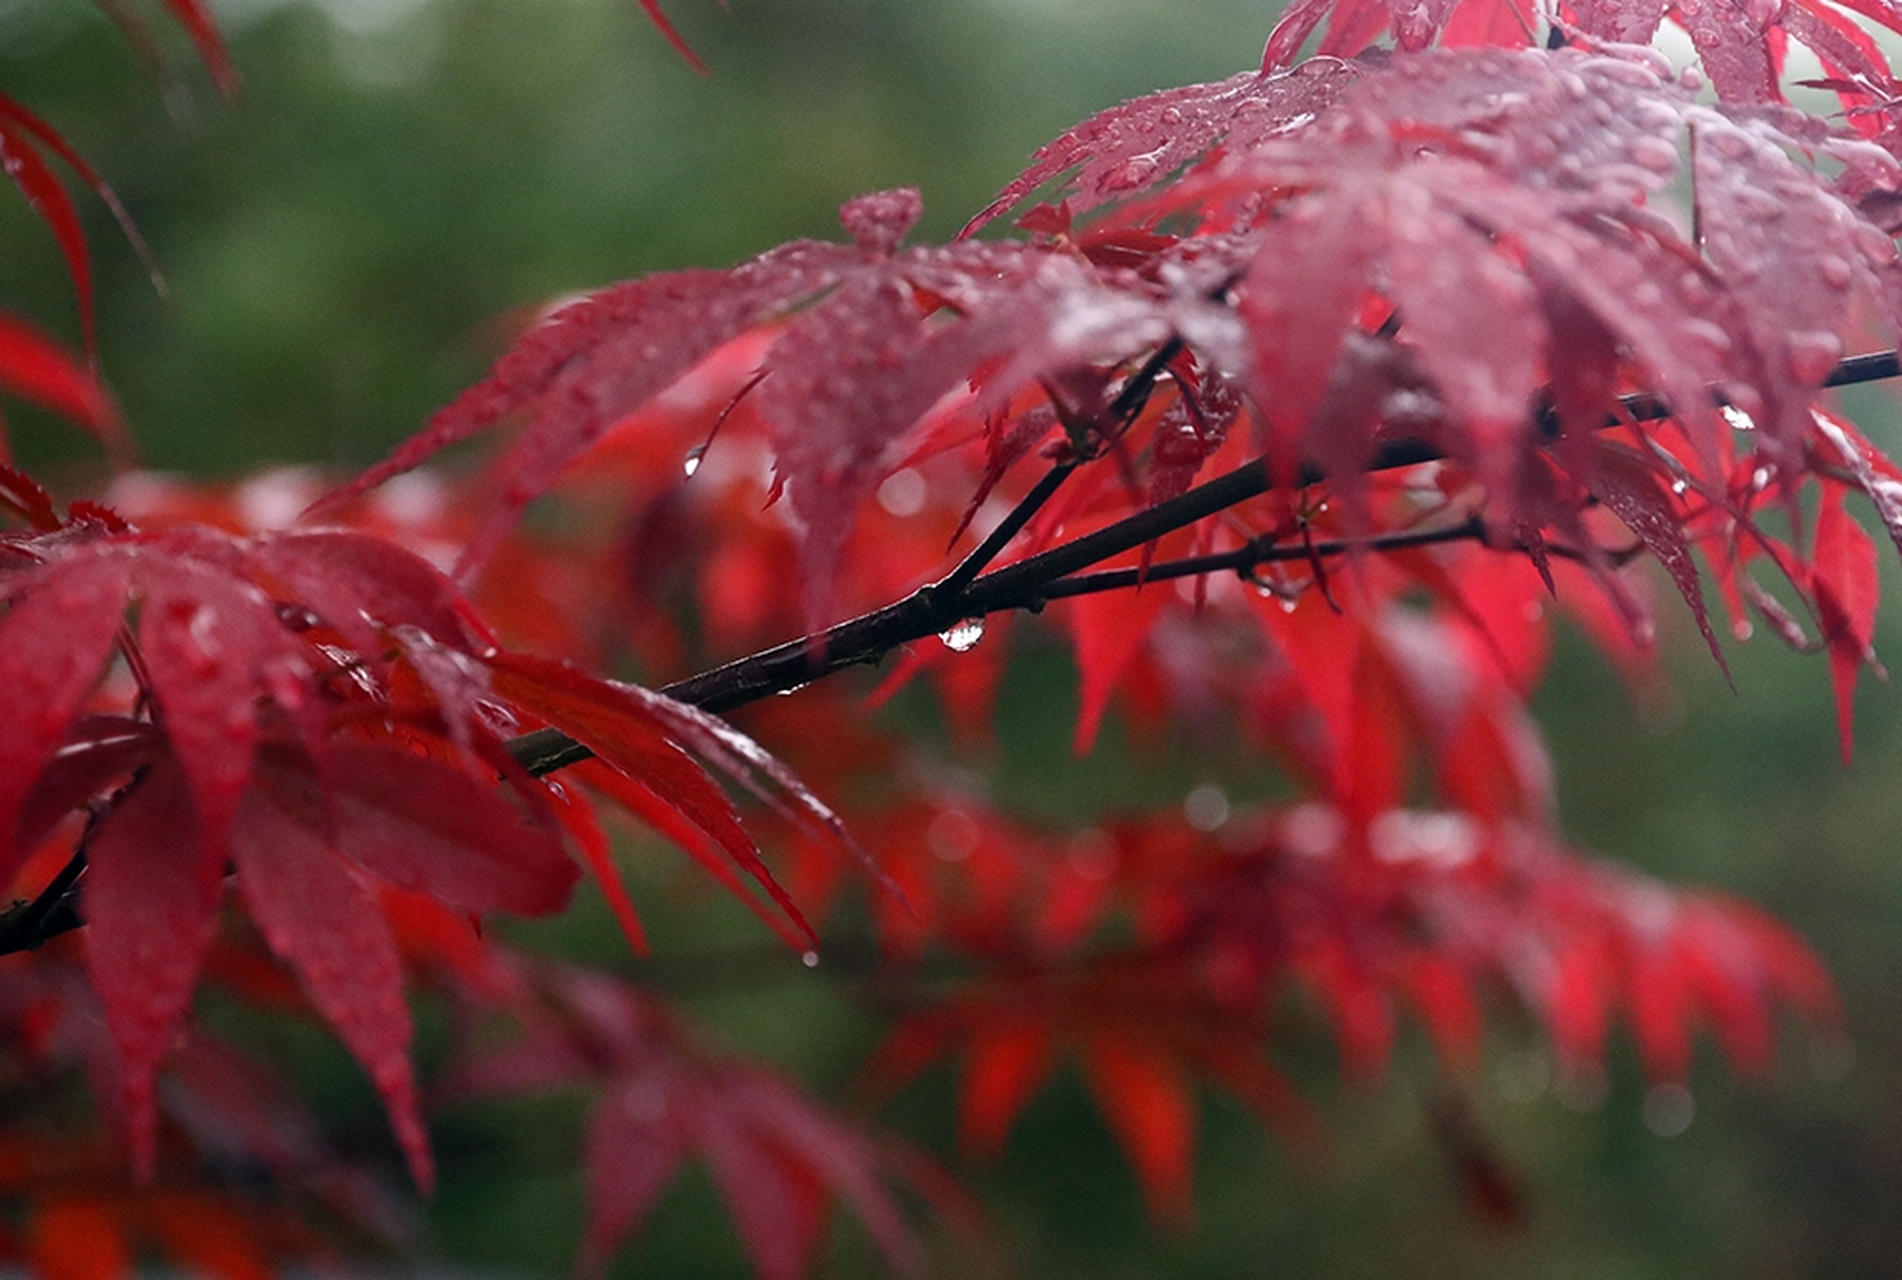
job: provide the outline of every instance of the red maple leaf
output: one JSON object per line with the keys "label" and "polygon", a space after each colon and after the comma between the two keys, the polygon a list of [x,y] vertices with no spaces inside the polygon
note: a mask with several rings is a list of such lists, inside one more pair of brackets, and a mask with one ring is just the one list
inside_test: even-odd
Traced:
{"label": "red maple leaf", "polygon": [[808,1271],[821,1238],[829,1201],[836,1198],[858,1216],[887,1260],[906,1273],[922,1264],[922,1251],[890,1191],[893,1182],[934,1190],[913,1159],[832,1116],[771,1072],[726,1061],[695,1046],[685,1028],[652,997],[605,976],[540,962],[527,971],[541,1000],[515,1006],[522,1032],[508,1041],[467,1050],[448,1088],[449,1097],[586,1084],[600,1090],[589,1116],[584,1161],[590,1215],[576,1266],[580,1276],[600,1275],[629,1231],[635,1230],[688,1159],[704,1159],[752,1264],[763,1280],[792,1280]]}
{"label": "red maple leaf", "polygon": [[770,322],[785,322],[759,362],[757,395],[775,447],[777,475],[803,533],[810,623],[828,599],[838,553],[860,505],[902,458],[906,435],[934,404],[964,389],[975,368],[1012,356],[992,381],[992,395],[1161,337],[1161,323],[1143,288],[1123,295],[1107,289],[1066,256],[1030,246],[977,244],[900,251],[897,245],[921,211],[915,191],[862,195],[841,210],[854,246],[797,242],[724,272],[682,272],[620,284],[564,307],[527,335],[486,378],[445,409],[389,459],[318,505],[325,510],[513,413],[527,412],[532,422],[500,464],[506,478],[500,502],[465,554],[465,566],[483,560],[527,503],[546,489],[561,466],[730,340]]}
{"label": "red maple leaf", "polygon": [[[600,751],[639,813],[694,850],[746,867],[804,930],[726,797],[695,755],[844,846],[839,820],[779,762],[716,718],[651,694],[494,649],[449,581],[420,559],[367,535],[324,530],[238,538],[188,526],[154,534],[73,524],[10,542],[24,563],[0,580],[12,604],[0,623],[0,676],[12,689],[21,730],[0,742],[0,860],[8,879],[63,814],[105,796],[82,838],[89,968],[118,1050],[135,1167],[149,1173],[155,1157],[153,1077],[172,1045],[211,944],[228,868],[251,919],[376,1082],[418,1182],[432,1180],[408,1056],[410,1028],[401,967],[378,885],[416,892],[462,912],[542,915],[564,907],[577,874],[559,839],[549,796],[502,751],[497,710],[561,723]],[[85,715],[115,649],[126,664],[135,718]],[[613,896],[621,888],[597,848],[591,861]],[[494,789],[495,772],[509,776],[517,801]]]}

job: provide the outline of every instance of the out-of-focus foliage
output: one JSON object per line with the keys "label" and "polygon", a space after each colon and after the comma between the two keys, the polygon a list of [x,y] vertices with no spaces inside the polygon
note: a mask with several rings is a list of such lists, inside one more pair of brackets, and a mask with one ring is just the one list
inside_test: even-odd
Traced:
{"label": "out-of-focus foliage", "polygon": [[[601,281],[686,265],[726,265],[796,235],[832,235],[842,198],[877,186],[920,185],[932,214],[921,235],[947,238],[1039,141],[1109,100],[1234,70],[1265,25],[1260,6],[1237,0],[1201,5],[1193,22],[1159,24],[1139,6],[884,5],[874,0],[675,5],[674,20],[715,71],[696,77],[627,2],[563,0],[556,14],[506,0],[251,0],[217,7],[245,81],[238,104],[219,102],[181,39],[167,43],[172,65],[155,78],[100,12],[79,0],[17,0],[0,8],[0,82],[46,117],[116,186],[150,241],[173,296],[159,299],[132,253],[111,240],[105,211],[92,208],[107,382],[135,411],[132,429],[155,465],[228,475],[265,460],[368,464],[479,375],[500,348],[509,315]],[[13,202],[1,210],[12,306],[78,337],[69,284],[33,216]],[[52,432],[25,459],[80,447]]]}

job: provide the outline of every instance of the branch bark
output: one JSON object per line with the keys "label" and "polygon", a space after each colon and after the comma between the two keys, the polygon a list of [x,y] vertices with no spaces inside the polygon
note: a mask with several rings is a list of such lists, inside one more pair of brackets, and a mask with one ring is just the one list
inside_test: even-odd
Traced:
{"label": "branch bark", "polygon": [[[948,577],[890,605],[663,687],[661,694],[721,714],[856,665],[874,663],[901,646],[941,634],[963,620],[1020,608],[1035,610],[1051,599],[1137,585],[1136,569],[1079,577],[1096,565],[1275,488],[1266,458],[1258,458],[1106,527],[995,570],[973,574],[972,567],[987,564],[1004,548],[996,531]],[[511,740],[508,747],[525,768],[539,776],[590,757],[589,750],[556,731],[542,729]],[[1824,379],[1824,386],[1843,386],[1902,376],[1902,354],[1890,349],[1846,358]],[[1383,443],[1370,470],[1379,471],[1440,459],[1445,454],[1422,440],[1396,439]],[[1202,568],[1172,570],[1170,574],[1231,570],[1272,559],[1303,558],[1314,552],[1303,545],[1286,549],[1246,548]],[[1622,395],[1619,414],[1606,425],[1661,419],[1671,412],[1662,400],[1645,392]],[[1039,505],[1068,472],[1059,463],[1031,493]],[[1547,408],[1534,415],[1542,437],[1556,439],[1557,417]],[[1303,488],[1324,478],[1318,470],[1304,467],[1290,485]],[[1014,535],[1029,516],[1014,510],[999,527]],[[1143,369],[1150,380],[1160,371],[1167,347]],[[1313,550],[1322,554],[1344,554],[1346,545],[1318,544]],[[1162,566],[1152,566],[1147,578],[1160,578]]]}
{"label": "branch bark", "polygon": [[[992,571],[986,568],[1078,464],[1061,461],[951,574],[905,598],[817,633],[749,655],[662,688],[659,692],[718,715],[853,666],[875,663],[902,646],[940,634],[966,619],[1017,609],[1036,610],[1054,599],[1137,586],[1142,582],[1213,572],[1241,572],[1270,561],[1346,554],[1349,543],[1252,544],[1226,553],[1149,566],[1090,572],[1094,566],[1268,491],[1276,485],[1266,458],[1258,458],[1111,525]],[[0,911],[0,956],[37,946],[84,923],[77,909],[84,867],[83,848],[37,898]],[[509,740],[506,747],[528,772],[540,777],[591,757],[590,750],[555,730],[537,730]],[[1824,381],[1825,386],[1843,386],[1902,376],[1902,354],[1891,349],[1845,358]],[[1176,348],[1165,343],[1101,413],[1105,427],[1134,415]],[[1360,546],[1375,550],[1485,536],[1483,527],[1476,521],[1371,539]],[[1442,458],[1442,452],[1422,441],[1398,439],[1383,443],[1370,470],[1379,471]],[[1655,396],[1637,392],[1622,397],[1618,422],[1655,420],[1668,415],[1670,408]],[[1542,436],[1556,438],[1556,418],[1546,409],[1535,415]],[[1287,483],[1302,488],[1323,478],[1317,470],[1305,468]]]}

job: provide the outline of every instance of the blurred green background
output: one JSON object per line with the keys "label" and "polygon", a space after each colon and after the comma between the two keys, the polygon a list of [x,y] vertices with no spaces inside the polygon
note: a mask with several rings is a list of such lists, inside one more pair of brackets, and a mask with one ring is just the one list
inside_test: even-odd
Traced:
{"label": "blurred green background", "polygon": [[[239,103],[218,102],[157,4],[147,6],[167,64],[154,69],[84,0],[0,0],[0,88],[39,110],[110,178],[141,225],[171,286],[160,299],[96,203],[85,210],[97,260],[102,363],[151,465],[222,476],[277,460],[366,465],[481,372],[503,338],[502,317],[555,295],[660,268],[732,263],[792,236],[834,236],[836,206],[853,193],[903,183],[924,189],[924,237],[947,237],[1045,140],[1093,109],[1157,87],[1224,76],[1256,63],[1274,6],[1242,0],[781,0],[672,0],[671,14],[716,74],[695,76],[625,0],[238,0],[216,5],[247,87]],[[1838,760],[1825,666],[1761,641],[1732,647],[1734,695],[1705,655],[1678,643],[1668,657],[1676,696],[1638,708],[1599,657],[1568,640],[1538,701],[1557,756],[1565,822],[1581,843],[1667,878],[1712,883],[1760,902],[1812,938],[1844,986],[1854,1048],[1794,1031],[1771,1078],[1741,1082],[1707,1050],[1694,1082],[1695,1122],[1674,1138],[1647,1130],[1636,1063],[1621,1046],[1604,1099],[1570,1107],[1545,1085],[1536,1037],[1502,1019],[1470,1105],[1531,1206],[1522,1228],[1491,1229],[1468,1211],[1428,1117],[1435,1085],[1416,1035],[1384,1088],[1343,1086],[1322,1043],[1287,1059],[1333,1129],[1322,1159],[1296,1159],[1225,1102],[1208,1103],[1195,1230],[1175,1238],[1147,1233],[1133,1181],[1074,1083],[1038,1099],[1003,1162],[965,1171],[992,1211],[1020,1274],[1046,1276],[1882,1277],[1902,1274],[1902,722],[1890,687],[1863,690],[1855,767]],[[488,1274],[565,1274],[581,1216],[573,1106],[451,1113],[439,1129],[447,1186],[429,1213],[443,1259]],[[819,979],[777,960],[740,983],[694,976],[693,947],[759,933],[698,921],[660,931],[661,973],[737,1046],[789,1064],[823,1089],[840,1087],[871,1033]],[[616,1274],[682,1276],[744,1274],[703,1178],[680,1187]],[[15,200],[2,200],[0,303],[78,340],[70,288],[48,235]],[[1037,776],[1068,734],[1063,694],[1044,694],[1004,730],[1006,758],[1019,776]],[[22,461],[85,482],[97,451],[21,409],[9,421]],[[947,1147],[950,1084],[938,1075],[884,1113],[895,1127]],[[604,929],[600,911],[584,906],[556,940],[585,949]],[[1064,759],[1056,786],[1085,790],[1115,766]],[[1895,444],[1892,403],[1878,394],[1859,403],[1876,438]],[[857,1274],[864,1248],[846,1231],[830,1269]],[[355,1078],[320,1046],[312,1080]],[[1192,781],[1199,766],[1177,760],[1163,776]],[[338,1105],[368,1101],[342,1082]]]}

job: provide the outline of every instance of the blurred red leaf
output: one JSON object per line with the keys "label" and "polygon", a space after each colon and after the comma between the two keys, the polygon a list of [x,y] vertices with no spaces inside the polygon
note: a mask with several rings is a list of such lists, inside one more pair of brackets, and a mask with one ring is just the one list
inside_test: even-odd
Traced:
{"label": "blurred red leaf", "polygon": [[1842,487],[1825,482],[1818,506],[1811,571],[1811,585],[1835,691],[1841,753],[1846,764],[1853,753],[1853,694],[1863,666],[1872,666],[1881,671],[1874,658],[1873,641],[1879,597],[1876,547],[1866,531],[1845,513]]}
{"label": "blurred red leaf", "polygon": [[50,339],[16,317],[0,314],[0,388],[79,423],[115,449],[124,446],[123,424],[116,405],[102,387],[94,370]]}
{"label": "blurred red leaf", "polygon": [[82,228],[71,199],[56,173],[39,152],[40,134],[23,123],[24,110],[10,99],[0,99],[0,162],[32,210],[51,231],[64,257],[78,303],[86,350],[95,350],[94,302],[90,260]]}
{"label": "blurred red leaf", "polygon": [[961,1141],[977,1154],[994,1156],[1001,1153],[1010,1129],[1027,1103],[1045,1081],[1054,1063],[1051,1029],[1040,1022],[1021,1018],[996,1020],[974,1030],[964,1049],[964,1064],[959,1099],[959,1126]]}
{"label": "blurred red leaf", "polygon": [[639,0],[640,6],[652,24],[657,28],[679,56],[702,75],[710,74],[710,70],[680,34],[663,11],[659,0]]}
{"label": "blurred red leaf", "polygon": [[813,1262],[829,1201],[836,1198],[860,1217],[882,1254],[903,1273],[916,1272],[922,1251],[886,1185],[909,1180],[903,1165],[866,1134],[832,1116],[769,1072],[719,1059],[691,1045],[683,1030],[650,996],[597,974],[540,963],[532,971],[546,1002],[520,1007],[524,1034],[512,1042],[472,1049],[458,1074],[462,1091],[485,1092],[572,1082],[596,1082],[602,1090],[589,1115],[584,1162],[590,1212],[577,1268],[582,1276],[600,1276],[625,1234],[637,1227],[688,1158],[705,1160],[755,1272],[765,1280],[796,1280]]}
{"label": "blurred red leaf", "polygon": [[239,77],[231,60],[215,18],[208,7],[199,0],[165,0],[166,7],[189,35],[217,89],[227,96],[236,96],[240,88]]}
{"label": "blurred red leaf", "polygon": [[30,1254],[34,1273],[44,1280],[118,1280],[133,1273],[133,1254],[117,1216],[105,1202],[78,1194],[41,1200],[34,1207],[30,1225]]}
{"label": "blurred red leaf", "polygon": [[1177,1063],[1159,1054],[1121,1039],[1097,1036],[1085,1048],[1086,1073],[1101,1110],[1139,1176],[1152,1217],[1161,1225],[1186,1226],[1193,1210],[1192,1172],[1196,1122],[1193,1100]]}

